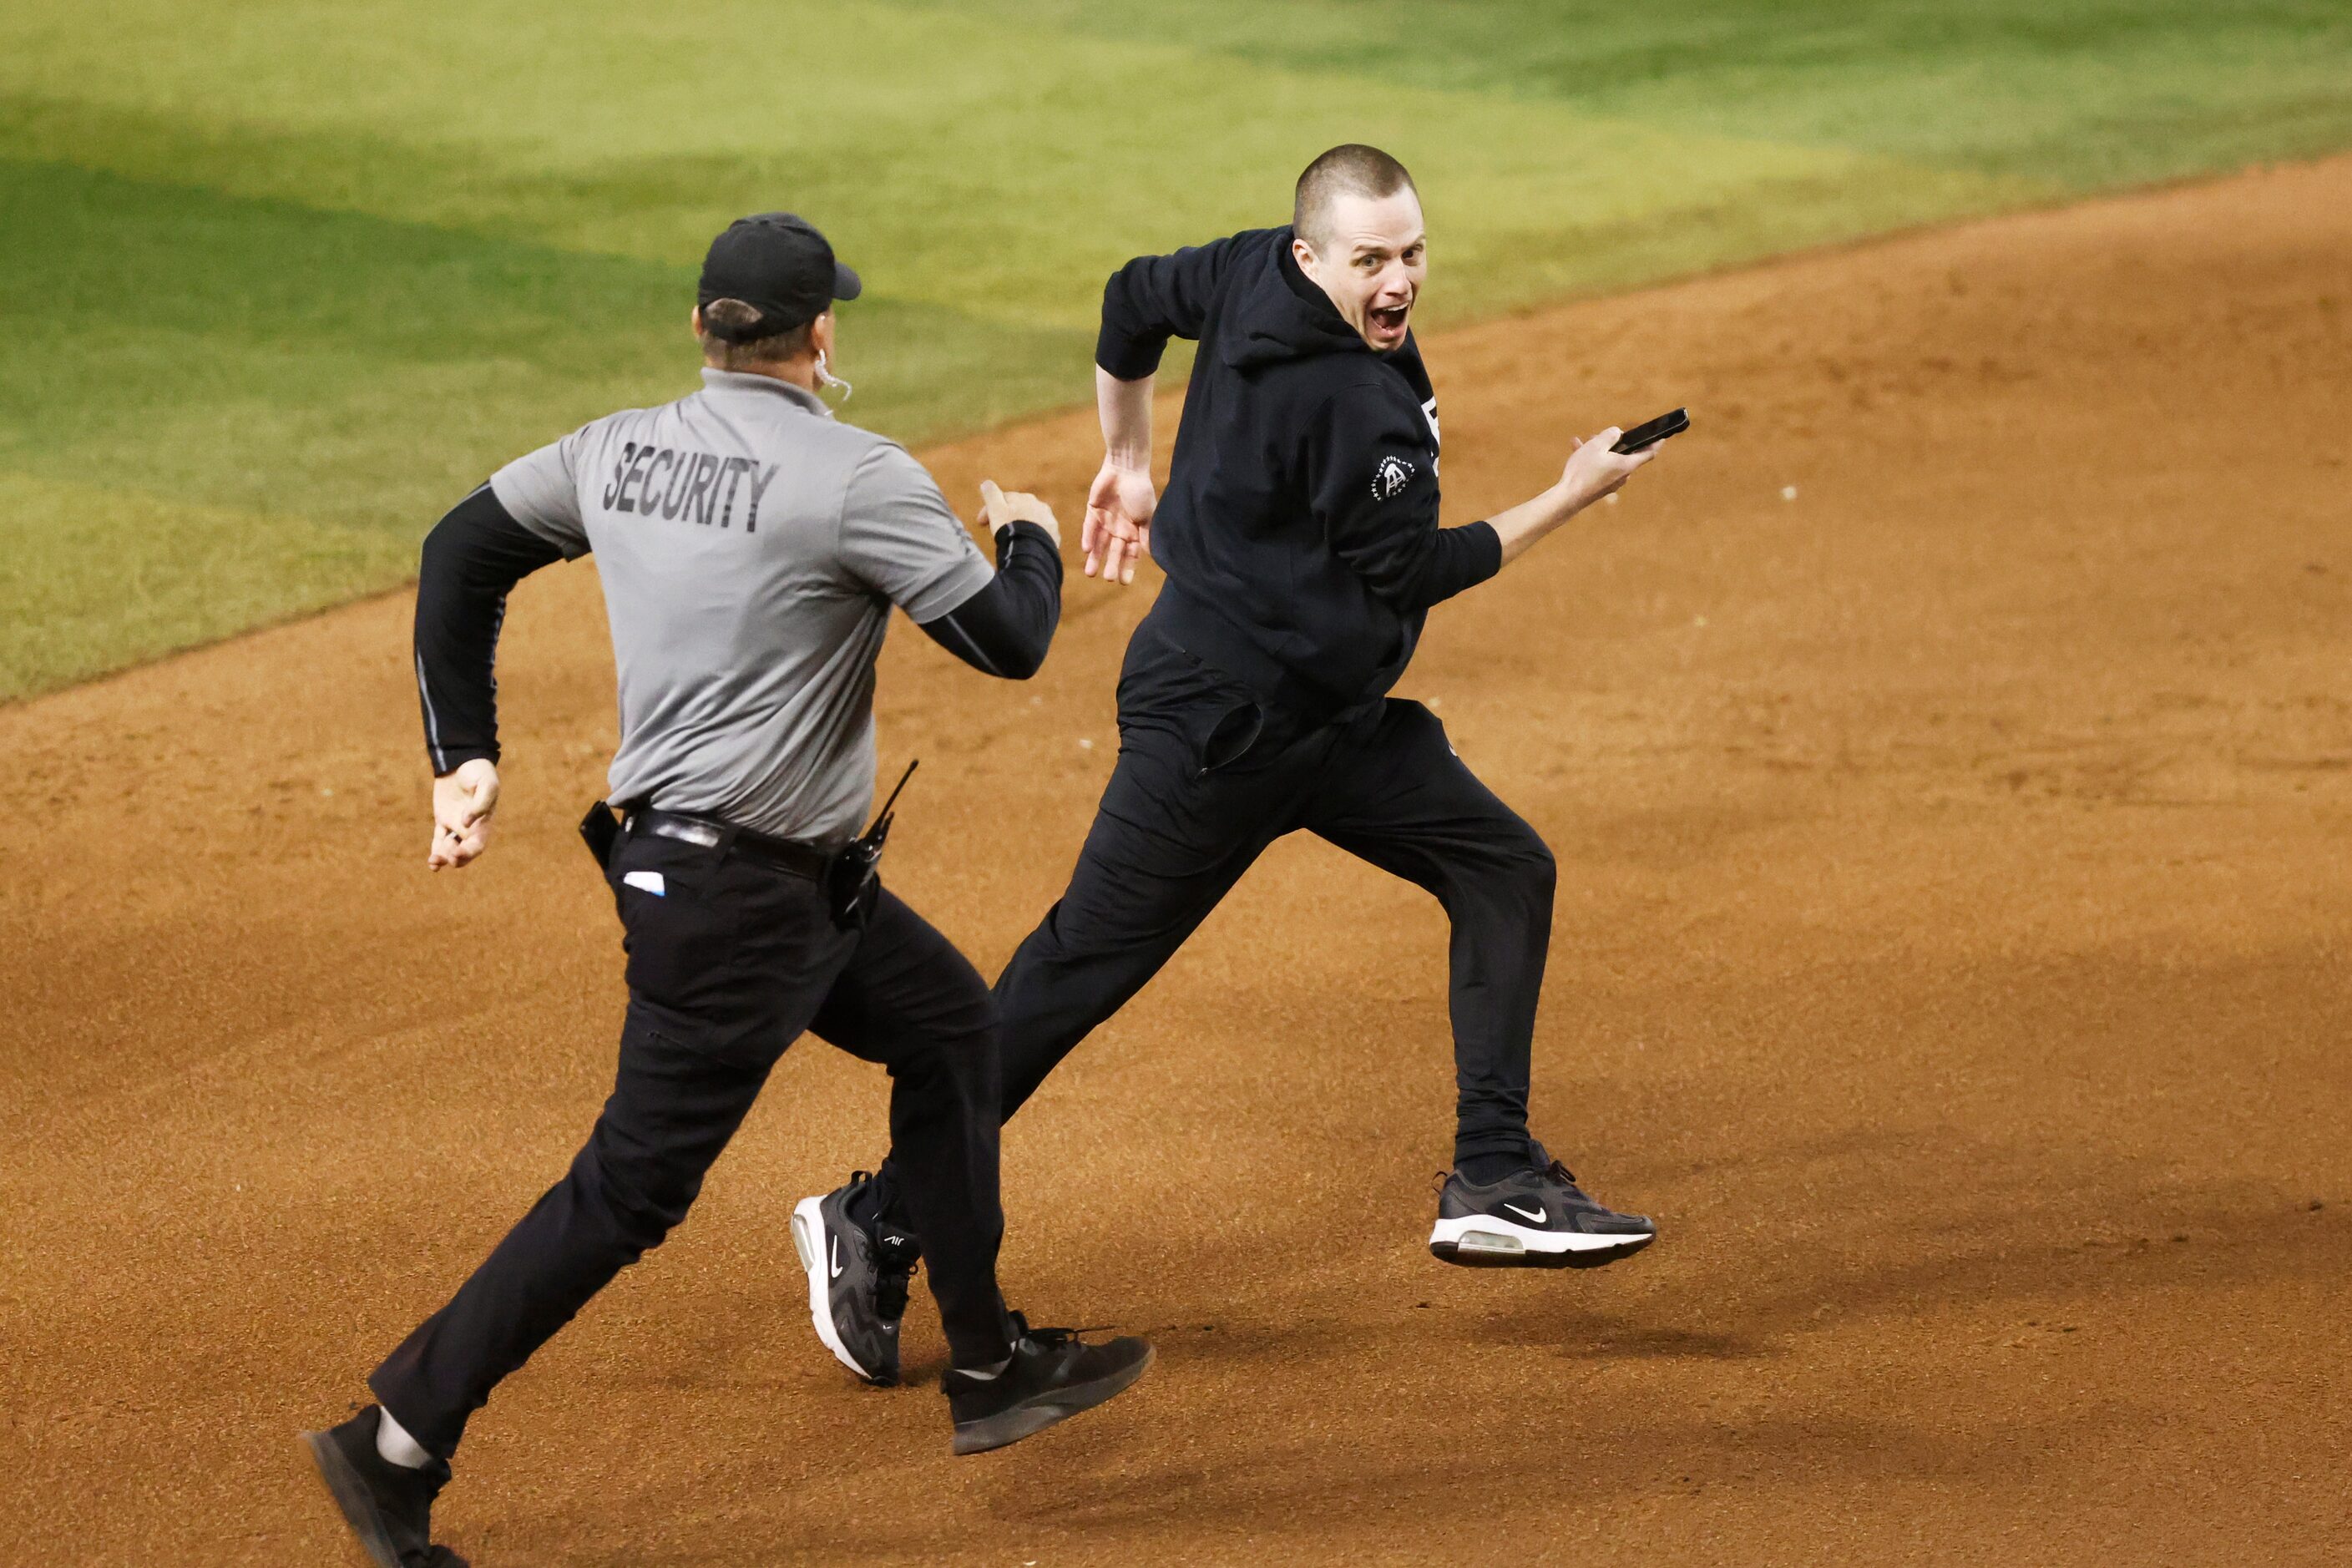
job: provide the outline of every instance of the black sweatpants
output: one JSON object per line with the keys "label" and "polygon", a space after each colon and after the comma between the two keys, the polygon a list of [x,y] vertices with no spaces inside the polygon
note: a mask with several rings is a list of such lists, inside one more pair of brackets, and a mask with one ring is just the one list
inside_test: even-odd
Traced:
{"label": "black sweatpants", "polygon": [[438,1458],[452,1455],[474,1410],[618,1272],[660,1242],[683,1217],[784,1049],[804,1030],[887,1068],[892,1079],[890,1124],[905,1213],[926,1240],[931,1286],[957,1362],[971,1365],[1003,1359],[1011,1337],[994,1272],[1003,1226],[999,1200],[997,1019],[988,988],[952,944],[886,889],[864,930],[845,931],[833,922],[823,889],[722,843],[715,848],[632,832],[615,847],[608,870],[625,928],[630,995],[614,1089],[566,1177],[548,1191],[456,1293],[371,1374],[370,1386],[400,1424]]}
{"label": "black sweatpants", "polygon": [[[1536,832],[1476,778],[1453,751],[1437,719],[1418,702],[1383,699],[1331,721],[1310,721],[1269,707],[1234,679],[1175,646],[1148,618],[1131,640],[1118,690],[1121,752],[1066,892],[1018,950],[994,987],[1003,1023],[1003,1112],[1008,1121],[1065,1056],[1154,976],[1271,842],[1302,828],[1432,892],[1452,921],[1450,999],[1457,1087],[1455,1159],[1527,1152],[1531,1038],[1547,955],[1556,877],[1555,860]],[[901,1213],[929,1247],[919,1219]]]}

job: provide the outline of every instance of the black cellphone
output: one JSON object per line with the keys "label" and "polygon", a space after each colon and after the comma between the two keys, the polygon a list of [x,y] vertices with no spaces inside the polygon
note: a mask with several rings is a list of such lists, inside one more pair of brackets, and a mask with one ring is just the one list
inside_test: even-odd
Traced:
{"label": "black cellphone", "polygon": [[1688,428],[1690,424],[1686,408],[1678,408],[1623,433],[1612,448],[1617,454],[1629,455],[1683,432]]}

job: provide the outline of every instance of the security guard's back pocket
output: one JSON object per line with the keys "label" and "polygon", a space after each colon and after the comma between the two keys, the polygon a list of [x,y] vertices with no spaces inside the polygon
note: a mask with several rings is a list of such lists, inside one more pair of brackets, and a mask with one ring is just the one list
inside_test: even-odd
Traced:
{"label": "security guard's back pocket", "polygon": [[608,869],[624,932],[627,982],[634,994],[678,1014],[710,1017],[724,1012],[742,931],[740,901],[714,884],[722,873],[722,861],[708,849],[642,834],[622,837]]}

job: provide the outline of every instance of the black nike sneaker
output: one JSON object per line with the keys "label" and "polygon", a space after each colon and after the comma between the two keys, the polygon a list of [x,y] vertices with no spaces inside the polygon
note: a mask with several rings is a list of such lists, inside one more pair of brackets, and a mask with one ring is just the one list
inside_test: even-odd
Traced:
{"label": "black nike sneaker", "polygon": [[380,1457],[375,1442],[382,1407],[371,1405],[352,1418],[327,1430],[301,1434],[322,1479],[352,1531],[378,1568],[467,1568],[466,1560],[446,1547],[430,1542],[429,1510],[451,1475],[449,1465],[437,1458],[416,1469],[393,1464]]}
{"label": "black nike sneaker", "polygon": [[950,1370],[941,1378],[954,1426],[953,1452],[960,1456],[1010,1445],[1117,1395],[1136,1382],[1155,1358],[1152,1346],[1139,1337],[1118,1337],[1100,1345],[1085,1344],[1071,1329],[1031,1329],[1020,1313],[1010,1313],[1016,1336],[1010,1363],[995,1377],[983,1379],[963,1371]]}
{"label": "black nike sneaker", "polygon": [[1441,1189],[1439,1215],[1428,1244],[1433,1254],[1444,1262],[1474,1267],[1591,1268],[1605,1265],[1641,1250],[1655,1239],[1655,1226],[1645,1216],[1613,1212],[1578,1189],[1574,1176],[1557,1160],[1541,1168],[1529,1167],[1488,1185],[1472,1185],[1457,1172],[1447,1176]]}
{"label": "black nike sneaker", "polygon": [[881,1387],[899,1383],[899,1329],[907,1306],[909,1282],[919,1254],[916,1239],[878,1218],[871,1228],[851,1216],[856,1209],[877,1206],[863,1200],[873,1176],[859,1170],[846,1185],[821,1197],[811,1196],[798,1203],[790,1224],[796,1251],[808,1278],[811,1317],[821,1342],[855,1374]]}

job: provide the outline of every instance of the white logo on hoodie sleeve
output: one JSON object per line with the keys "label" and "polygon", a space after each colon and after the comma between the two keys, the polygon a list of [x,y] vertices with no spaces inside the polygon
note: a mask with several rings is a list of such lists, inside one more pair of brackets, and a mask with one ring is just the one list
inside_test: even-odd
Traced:
{"label": "white logo on hoodie sleeve", "polygon": [[1391,454],[1382,458],[1376,467],[1371,481],[1371,491],[1375,500],[1384,501],[1402,492],[1410,482],[1414,473],[1413,464]]}

